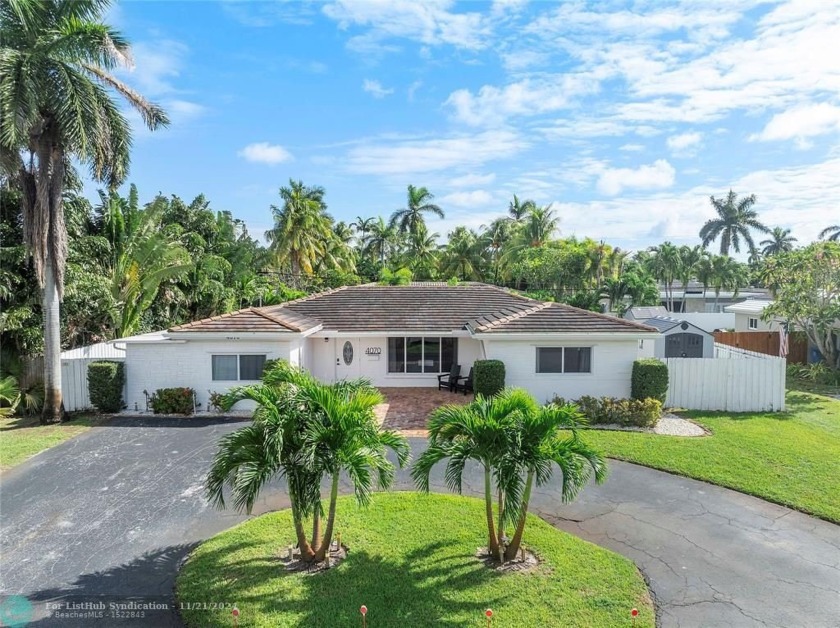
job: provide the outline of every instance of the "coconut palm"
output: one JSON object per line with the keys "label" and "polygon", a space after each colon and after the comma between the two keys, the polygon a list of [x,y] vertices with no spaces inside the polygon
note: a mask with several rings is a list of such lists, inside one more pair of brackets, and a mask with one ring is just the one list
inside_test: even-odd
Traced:
{"label": "coconut palm", "polygon": [[113,69],[131,64],[130,45],[120,33],[99,21],[110,4],[107,0],[40,0],[36,2],[0,0],[0,163],[5,174],[17,179],[23,193],[25,241],[43,297],[45,357],[43,422],[59,421],[62,415],[60,352],[60,304],[64,289],[64,274],[68,247],[62,200],[65,181],[74,163],[88,166],[92,177],[113,187],[123,182],[128,170],[131,144],[130,124],[113,98],[114,92],[124,98],[152,130],[169,123],[163,111],[110,74]]}
{"label": "coconut palm", "polygon": [[831,241],[836,241],[840,240],[840,225],[831,225],[821,231],[819,235],[819,239],[825,239]]}
{"label": "coconut palm", "polygon": [[494,220],[486,229],[482,235],[485,245],[489,250],[493,272],[493,283],[498,284],[501,277],[504,258],[503,252],[505,248],[509,246],[513,240],[513,236],[515,231],[514,224],[510,219],[502,217]]}
{"label": "coconut palm", "polygon": [[352,227],[358,235],[358,241],[362,243],[365,239],[372,226],[376,221],[374,217],[364,218],[358,215],[355,220],[349,224]]}
{"label": "coconut palm", "polygon": [[380,264],[384,264],[386,258],[391,250],[395,240],[396,230],[389,225],[382,217],[378,217],[376,221],[369,227],[368,234],[364,241],[364,253],[374,259],[378,260]]}
{"label": "coconut palm", "polygon": [[275,226],[265,233],[271,251],[274,255],[277,262],[290,268],[293,276],[312,275],[318,259],[326,253],[326,243],[333,236],[332,227],[332,218],[327,214],[324,199],[324,188],[317,186],[305,186],[303,182],[290,179],[288,187],[281,187],[279,193],[284,205],[280,207],[271,205]]}
{"label": "coconut palm", "polygon": [[710,200],[718,216],[706,222],[701,229],[699,234],[704,248],[708,247],[711,243],[720,238],[720,254],[728,256],[731,248],[737,252],[741,252],[741,241],[745,242],[749,251],[755,250],[755,245],[752,237],[751,230],[767,233],[769,229],[758,220],[757,212],[752,208],[756,201],[755,195],[749,195],[739,200],[736,194],[731,189],[725,198],[718,199],[711,195]]}
{"label": "coconut palm", "polygon": [[406,207],[395,211],[390,218],[390,226],[395,227],[402,233],[414,234],[420,231],[421,226],[425,226],[424,214],[433,214],[441,218],[445,217],[443,210],[437,205],[433,203],[434,195],[425,187],[416,187],[408,184],[407,193],[407,203]]}
{"label": "coconut palm", "polygon": [[759,244],[763,247],[761,253],[765,256],[774,255],[785,252],[791,251],[798,239],[790,235],[792,230],[779,227],[775,227],[769,232],[770,237]]}
{"label": "coconut palm", "polygon": [[551,209],[551,205],[543,207],[535,206],[531,208],[526,215],[519,231],[519,237],[521,241],[525,246],[534,247],[540,247],[553,237],[559,226],[560,220],[555,211]]}
{"label": "coconut palm", "polygon": [[702,261],[708,255],[701,246],[697,245],[692,247],[685,245],[679,248],[679,278],[683,288],[682,312],[686,311],[687,300],[686,298],[688,285],[690,280],[696,277]]}
{"label": "coconut palm", "polygon": [[657,246],[651,247],[647,250],[652,254],[647,259],[648,269],[655,278],[665,286],[667,309],[672,312],[674,308],[673,287],[675,279],[679,276],[681,259],[680,254],[680,249],[675,245],[669,242],[665,242]]}
{"label": "coconut palm", "polygon": [[482,243],[478,235],[474,231],[460,225],[450,234],[441,259],[441,274],[445,277],[456,277],[462,280],[480,280],[482,276],[483,259],[481,255],[481,247]]}
{"label": "coconut palm", "polygon": [[[409,453],[407,441],[396,433],[379,431],[372,408],[382,400],[381,394],[367,382],[360,380],[329,385],[320,383],[307,372],[278,361],[267,367],[262,383],[233,389],[223,398],[222,407],[228,411],[237,401],[250,400],[257,404],[252,424],[223,437],[206,482],[206,490],[209,500],[218,507],[225,507],[225,488],[229,487],[235,508],[250,512],[263,486],[274,477],[284,478],[287,484],[296,536],[302,560],[319,561],[325,558],[331,543],[335,520],[340,473],[346,472],[352,482],[357,500],[362,505],[368,504],[374,487],[387,488],[394,478],[394,466],[387,458],[387,448],[394,451],[401,466],[407,462]],[[325,476],[330,480],[330,489],[325,530],[321,535],[322,502],[321,483]],[[312,518],[312,537],[307,539],[305,522]]]}
{"label": "coconut palm", "polygon": [[514,413],[516,439],[511,444],[511,452],[506,458],[506,463],[514,465],[518,473],[525,475],[524,489],[517,509],[518,520],[514,534],[505,551],[504,560],[511,560],[518,554],[525,528],[529,504],[534,484],[542,486],[550,482],[555,464],[561,470],[562,476],[560,495],[563,502],[571,502],[594,474],[596,482],[601,483],[606,479],[607,467],[604,458],[580,439],[577,429],[585,424],[585,418],[574,405],[561,406],[550,404],[537,408],[530,406],[527,411]]}
{"label": "coconut palm", "polygon": [[427,234],[425,226],[417,233],[409,236],[409,257],[408,261],[410,269],[417,280],[424,280],[433,279],[436,274],[439,248],[437,243],[438,233]]}
{"label": "coconut palm", "polygon": [[509,205],[508,210],[509,218],[518,223],[524,219],[527,214],[537,207],[535,201],[527,199],[522,201],[519,200],[515,193],[512,200]]}
{"label": "coconut palm", "polygon": [[748,281],[748,272],[743,264],[739,263],[728,256],[721,255],[712,257],[709,269],[710,274],[709,278],[710,284],[714,289],[715,295],[715,299],[714,303],[716,308],[718,304],[721,291],[726,289],[733,291],[735,297],[739,291]]}

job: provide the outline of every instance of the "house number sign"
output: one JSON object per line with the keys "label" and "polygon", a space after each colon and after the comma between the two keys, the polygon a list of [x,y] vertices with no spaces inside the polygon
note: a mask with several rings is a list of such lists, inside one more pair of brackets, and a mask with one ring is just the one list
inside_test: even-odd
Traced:
{"label": "house number sign", "polygon": [[369,347],[365,349],[365,354],[371,356],[377,356],[381,355],[382,351],[381,347]]}

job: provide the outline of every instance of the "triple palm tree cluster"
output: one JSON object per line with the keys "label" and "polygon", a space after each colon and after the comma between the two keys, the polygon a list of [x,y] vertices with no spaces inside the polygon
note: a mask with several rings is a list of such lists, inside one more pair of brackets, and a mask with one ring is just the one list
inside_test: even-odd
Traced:
{"label": "triple palm tree cluster", "polygon": [[[307,372],[282,361],[267,364],[261,383],[232,389],[221,402],[225,411],[244,399],[256,403],[252,423],[222,438],[205,486],[209,500],[222,509],[229,498],[235,508],[250,513],[263,487],[274,478],[284,478],[290,500],[295,535],[302,562],[319,562],[328,557],[335,529],[337,501],[342,474],[348,478],[359,505],[369,505],[374,489],[388,489],[394,481],[395,467],[386,454],[393,450],[398,466],[407,465],[410,449],[404,436],[378,428],[373,408],[384,400],[380,393],[365,380],[342,381],[331,384],[320,383]],[[598,483],[606,478],[606,465],[601,455],[583,442],[577,430],[586,422],[574,406],[539,405],[525,390],[508,388],[492,398],[479,396],[471,404],[438,407],[429,420],[430,443],[413,466],[412,475],[419,489],[429,491],[432,468],[446,459],[445,484],[460,494],[468,464],[478,464],[483,472],[489,555],[503,563],[517,556],[522,542],[532,490],[551,481],[554,466],[561,470],[561,499],[571,501],[593,475]],[[322,494],[322,484],[328,484],[328,498]],[[505,530],[514,530],[510,539]]]}

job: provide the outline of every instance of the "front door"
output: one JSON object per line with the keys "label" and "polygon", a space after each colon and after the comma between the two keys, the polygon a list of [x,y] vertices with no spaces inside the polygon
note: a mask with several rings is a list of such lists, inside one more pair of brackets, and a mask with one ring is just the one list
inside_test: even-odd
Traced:
{"label": "front door", "polygon": [[353,379],[360,377],[360,343],[358,338],[335,338],[335,372],[336,380]]}
{"label": "front door", "polygon": [[703,358],[703,338],[700,334],[686,333],[679,333],[666,336],[666,358],[678,357],[699,358]]}

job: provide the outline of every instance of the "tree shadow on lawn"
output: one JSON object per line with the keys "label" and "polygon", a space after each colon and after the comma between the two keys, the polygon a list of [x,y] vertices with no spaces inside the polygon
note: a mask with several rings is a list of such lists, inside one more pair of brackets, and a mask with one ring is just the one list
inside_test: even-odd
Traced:
{"label": "tree shadow on lawn", "polygon": [[[34,620],[26,624],[27,628],[60,626],[64,628],[98,625],[107,626],[154,626],[162,628],[172,628],[184,626],[178,612],[174,594],[174,583],[181,562],[199,544],[190,543],[171,546],[154,550],[121,565],[102,571],[80,575],[73,584],[66,587],[45,589],[26,595],[36,609],[37,614]],[[66,617],[43,616],[47,602],[63,604],[103,602],[107,608],[110,603],[153,603],[165,605],[163,609],[146,611],[142,617],[109,616],[110,609],[106,609],[104,618]]]}
{"label": "tree shadow on lawn", "polygon": [[[232,564],[223,559],[231,554],[230,548],[200,555],[201,571],[220,574],[219,591],[207,591],[207,598],[232,598],[238,602],[243,622],[247,622],[251,613],[259,613],[264,619],[274,613],[284,614],[287,622],[305,626],[354,626],[361,623],[360,605],[368,606],[368,622],[373,626],[463,626],[469,617],[481,622],[485,608],[497,606],[507,598],[493,591],[494,597],[485,597],[479,592],[469,593],[502,576],[484,567],[475,557],[464,554],[456,540],[441,539],[424,545],[398,557],[374,555],[350,548],[347,558],[334,568],[314,575],[286,572],[278,556],[266,556]],[[260,587],[277,578],[296,578],[297,584],[288,583],[288,597],[282,597],[284,592],[273,586],[270,592],[253,592]],[[200,615],[193,615],[194,625],[202,625]]]}

